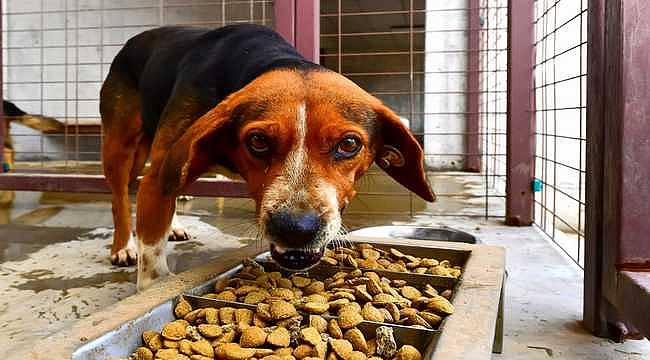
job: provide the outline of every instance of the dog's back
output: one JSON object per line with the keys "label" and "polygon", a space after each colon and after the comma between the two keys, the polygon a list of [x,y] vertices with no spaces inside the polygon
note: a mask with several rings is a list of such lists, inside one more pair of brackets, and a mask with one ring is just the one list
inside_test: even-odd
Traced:
{"label": "dog's back", "polygon": [[274,31],[266,27],[249,24],[238,24],[215,29],[206,29],[191,27],[163,27],[143,32],[130,39],[116,57],[110,71],[118,71],[129,75],[136,84],[140,95],[143,127],[145,134],[153,136],[173,92],[192,87],[200,98],[196,99],[205,113],[230,94],[240,89],[264,72],[281,67],[314,68],[319,66],[304,59],[296,50]]}

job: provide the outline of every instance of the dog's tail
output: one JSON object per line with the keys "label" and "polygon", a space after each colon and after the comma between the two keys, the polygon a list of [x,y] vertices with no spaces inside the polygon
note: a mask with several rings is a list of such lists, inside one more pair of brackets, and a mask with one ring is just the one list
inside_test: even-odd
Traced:
{"label": "dog's tail", "polygon": [[58,132],[63,131],[64,125],[54,118],[35,114],[29,114],[24,111],[11,102],[3,99],[3,109],[6,121],[18,123],[44,133]]}

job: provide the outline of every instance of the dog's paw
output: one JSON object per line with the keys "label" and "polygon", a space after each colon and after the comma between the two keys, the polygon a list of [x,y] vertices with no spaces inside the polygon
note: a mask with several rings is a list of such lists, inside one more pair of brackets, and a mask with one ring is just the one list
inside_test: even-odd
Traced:
{"label": "dog's paw", "polygon": [[176,214],[175,213],[172,219],[171,226],[168,238],[169,241],[185,241],[190,239],[189,233],[188,233],[180,222]]}
{"label": "dog's paw", "polygon": [[135,245],[135,242],[132,235],[125,248],[121,249],[116,252],[111,254],[111,264],[118,266],[131,266],[137,264],[137,249]]}
{"label": "dog's paw", "polygon": [[194,196],[188,195],[181,195],[177,197],[177,200],[183,202],[190,201],[194,199]]}
{"label": "dog's paw", "polygon": [[185,229],[181,227],[182,228],[172,228],[169,233],[168,241],[186,241],[190,239],[190,237],[188,233]]}

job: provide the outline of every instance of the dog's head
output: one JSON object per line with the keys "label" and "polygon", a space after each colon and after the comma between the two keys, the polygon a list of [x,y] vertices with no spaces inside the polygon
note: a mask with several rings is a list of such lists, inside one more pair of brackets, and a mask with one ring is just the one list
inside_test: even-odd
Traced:
{"label": "dog's head", "polygon": [[424,170],[422,148],[396,115],[378,100],[341,75],[327,70],[303,71],[280,70],[266,73],[226,99],[194,123],[181,138],[165,160],[162,170],[170,192],[178,191],[195,179],[211,165],[217,163],[229,165],[245,178],[256,203],[260,230],[271,245],[272,256],[281,266],[296,270],[308,268],[319,261],[328,242],[339,235],[341,227],[341,213],[355,195],[354,182],[375,162],[395,180],[427,201],[434,201],[435,197],[428,184]]}

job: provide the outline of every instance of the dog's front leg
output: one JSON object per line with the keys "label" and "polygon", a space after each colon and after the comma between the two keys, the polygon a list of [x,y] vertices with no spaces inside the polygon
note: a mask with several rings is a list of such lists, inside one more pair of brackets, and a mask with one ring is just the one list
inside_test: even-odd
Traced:
{"label": "dog's front leg", "polygon": [[137,196],[137,207],[136,226],[138,241],[138,265],[137,286],[138,290],[144,289],[156,280],[169,274],[166,252],[167,239],[175,209],[175,197],[163,194],[159,178],[152,174],[147,174],[140,184]]}

